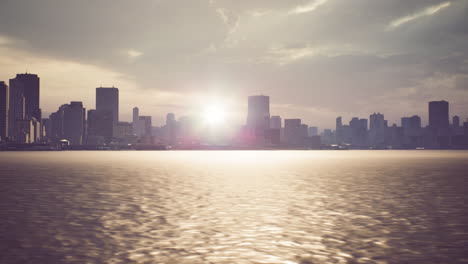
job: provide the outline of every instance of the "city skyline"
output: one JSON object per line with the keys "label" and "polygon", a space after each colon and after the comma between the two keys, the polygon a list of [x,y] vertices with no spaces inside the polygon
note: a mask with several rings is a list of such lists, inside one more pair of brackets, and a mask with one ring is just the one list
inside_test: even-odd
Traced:
{"label": "city skyline", "polygon": [[[377,5],[368,0],[355,3],[340,1],[269,1],[231,2],[226,0],[189,2],[113,1],[111,9],[104,0],[91,4],[46,0],[39,3],[35,1],[3,1],[0,8],[0,80],[6,80],[18,72],[34,72],[42,77],[42,109],[45,114],[54,112],[57,105],[79,99],[90,108],[94,103],[92,87],[120,87],[122,120],[131,121],[131,110],[137,101],[147,106],[145,110],[157,124],[164,122],[165,113],[175,112],[185,116],[198,109],[197,103],[207,98],[224,96],[232,99],[233,112],[242,112],[245,106],[244,97],[255,94],[267,94],[272,98],[271,113],[281,112],[284,117],[301,117],[306,123],[332,128],[336,116],[350,117],[345,114],[349,112],[362,117],[374,112],[385,113],[389,121],[399,123],[399,117],[417,113],[427,122],[426,106],[422,102],[445,100],[452,103],[452,113],[463,116],[468,110],[467,36],[466,32],[468,3],[464,1],[391,1]],[[90,18],[84,22],[80,14],[88,14]],[[236,120],[243,121],[245,117],[239,115]],[[365,19],[359,14],[367,14]],[[119,15],[125,11],[127,16]]]}
{"label": "city skyline", "polygon": [[394,149],[417,149],[421,148],[438,149],[461,149],[468,148],[468,117],[450,114],[450,104],[446,101],[428,101],[428,125],[424,125],[420,116],[415,114],[400,117],[400,125],[388,121],[383,113],[375,112],[364,118],[353,116],[347,125],[342,116],[336,117],[334,129],[317,127],[314,123],[308,124],[299,116],[294,118],[282,117],[280,113],[272,113],[270,107],[271,101],[268,95],[248,95],[244,124],[238,125],[229,118],[229,110],[218,101],[228,101],[228,98],[221,98],[201,104],[198,114],[176,117],[175,113],[166,113],[166,123],[160,126],[154,123],[151,115],[140,115],[140,109],[136,105],[132,110],[132,122],[124,122],[119,118],[120,93],[118,87],[95,87],[95,109],[87,109],[82,101],[73,101],[60,105],[57,111],[47,116],[43,115],[40,102],[40,77],[35,74],[23,73],[9,80],[10,87],[4,82],[0,82],[0,130],[0,142],[7,148],[24,147],[24,144],[44,144],[52,148],[61,148],[66,145],[72,148],[94,148],[111,147],[115,148],[140,147],[179,149],[202,148],[209,146],[223,145],[232,148],[317,149]]}
{"label": "city skyline", "polygon": [[[122,111],[120,108],[119,88],[113,86],[109,87],[100,86],[95,88],[94,102],[90,105],[85,105],[83,100],[76,98],[68,102],[81,102],[85,108],[91,109],[96,109],[102,112],[110,112],[117,118],[112,118],[114,126],[120,121],[129,122],[135,121],[134,110],[147,106],[135,104],[133,108],[129,111]],[[299,118],[303,121],[305,120],[301,115],[292,117],[285,116],[280,113],[271,111],[270,95],[249,95],[245,101],[244,109],[237,114],[241,117],[230,125],[234,126],[253,126],[250,115],[254,115],[254,122],[261,122],[261,115],[268,116],[268,119],[278,117],[282,120]],[[39,73],[25,73],[17,73],[15,78],[8,79],[13,86],[10,90],[14,90],[15,81],[19,78],[27,79],[34,78],[33,85],[38,90],[33,93],[34,99],[33,106],[25,102],[25,114],[29,112],[35,112],[37,113],[28,115],[37,119],[43,118],[47,118],[56,111],[43,112],[40,106],[39,94],[44,92],[44,88],[39,92],[40,81]],[[419,113],[409,113],[405,116],[402,116],[393,121],[386,118],[389,126],[394,125],[403,126],[403,119],[412,116],[418,116],[422,127],[430,126],[431,123],[429,111],[425,105],[426,111]],[[163,125],[167,120],[167,113],[171,114],[175,113],[180,117],[202,118],[207,107],[199,104],[194,112],[186,115],[171,111],[159,114],[166,117],[158,123],[152,122],[153,125]],[[460,113],[453,113],[449,109],[447,104],[447,111],[443,114],[451,125],[453,116],[459,119],[458,121],[462,126],[465,121],[468,122],[468,114]],[[382,113],[374,110],[366,115],[360,116],[349,112],[343,115],[336,116],[342,119],[366,118],[377,113],[392,116],[392,113]],[[333,125],[329,127],[321,127],[312,121],[308,124],[316,128],[320,131],[336,128],[336,120],[332,119]],[[250,104],[251,100],[256,100],[260,106],[259,109],[251,109]],[[5,84],[8,88],[8,80],[0,80],[0,86]],[[450,103],[443,99],[441,100],[429,100],[433,103],[441,102]],[[219,101],[230,101],[227,98],[217,97]],[[121,115],[126,116],[130,112],[130,118],[120,119]],[[230,118],[232,122],[232,116],[226,115],[222,118]],[[207,110],[227,110],[226,108],[220,109],[212,109]],[[14,112],[10,109],[10,119]],[[63,102],[54,109],[58,107],[67,102]],[[8,132],[12,132],[11,126]],[[450,108],[454,108],[452,103]],[[265,103],[262,99],[266,99]],[[153,118],[155,116],[149,115]]]}

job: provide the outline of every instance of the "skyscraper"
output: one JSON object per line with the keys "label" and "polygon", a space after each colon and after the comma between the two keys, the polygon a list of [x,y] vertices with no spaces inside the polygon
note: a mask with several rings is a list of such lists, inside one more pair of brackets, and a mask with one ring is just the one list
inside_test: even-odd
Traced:
{"label": "skyscraper", "polygon": [[284,122],[284,133],[285,141],[289,147],[296,147],[300,146],[303,138],[302,131],[305,128],[301,126],[301,119],[285,119]]}
{"label": "skyscraper", "polygon": [[85,108],[83,108],[82,102],[71,102],[64,110],[63,122],[63,126],[64,138],[68,140],[71,145],[79,145],[83,144],[85,136],[85,130],[86,126],[85,117]]}
{"label": "skyscraper", "polygon": [[119,121],[119,89],[114,87],[110,88],[98,87],[100,88],[96,88],[96,110],[99,112],[109,112],[112,114],[113,124],[116,125]]}
{"label": "skyscraper", "polygon": [[433,102],[429,102],[429,127],[433,129],[445,129],[449,127],[449,103],[446,101],[431,101]]}
{"label": "skyscraper", "polygon": [[456,128],[460,127],[460,117],[456,115],[454,115],[452,121],[453,119],[452,124],[455,129]]}
{"label": "skyscraper", "polygon": [[269,96],[258,95],[260,96],[248,96],[248,107],[247,126],[248,128],[259,129],[267,129],[271,126],[269,124],[270,119],[270,115]]}
{"label": "skyscraper", "polygon": [[134,107],[133,109],[132,122],[132,130],[133,134],[137,135],[138,136],[140,135],[140,131],[139,116],[139,109],[138,107]]}
{"label": "skyscraper", "polygon": [[308,130],[308,136],[318,136],[318,127],[312,126],[310,126]]}
{"label": "skyscraper", "polygon": [[369,142],[372,147],[383,147],[385,142],[385,131],[387,127],[387,122],[384,118],[384,115],[379,113],[374,113],[370,115],[369,130]]}
{"label": "skyscraper", "polygon": [[270,119],[270,128],[273,129],[281,129],[282,127],[282,120],[280,116],[272,116]]}
{"label": "skyscraper", "polygon": [[13,135],[15,131],[15,121],[26,120],[33,118],[39,123],[41,119],[40,100],[40,78],[35,74],[30,74],[26,73],[24,74],[17,74],[15,78],[10,79],[10,83],[9,104],[10,104],[9,111],[9,129],[10,135]]}
{"label": "skyscraper", "polygon": [[0,141],[4,141],[8,136],[8,126],[9,104],[9,91],[8,87],[4,81],[0,82]]}

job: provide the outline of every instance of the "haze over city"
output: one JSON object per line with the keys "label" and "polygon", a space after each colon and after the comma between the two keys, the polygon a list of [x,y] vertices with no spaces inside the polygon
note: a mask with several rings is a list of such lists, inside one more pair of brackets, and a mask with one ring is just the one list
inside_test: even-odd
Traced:
{"label": "haze over city", "polygon": [[450,102],[450,114],[466,117],[468,110],[468,1],[394,1],[376,2],[371,0],[353,1],[322,0],[310,1],[260,1],[201,0],[197,1],[111,1],[68,1],[48,0],[40,1],[6,0],[0,3],[0,80],[7,80],[22,72],[37,73],[41,79],[41,106],[44,117],[55,111],[59,105],[72,101],[81,101],[89,110],[95,106],[94,87],[118,87],[120,92],[120,120],[132,121],[132,108],[137,105],[144,109],[145,114],[153,116],[155,125],[164,124],[166,113],[173,112],[180,116],[203,112],[202,104],[223,104],[233,115],[238,124],[245,124],[247,95],[263,94],[271,96],[271,113],[280,115],[284,118],[302,118],[305,123],[325,128],[334,128],[337,115],[347,120],[354,116],[366,117],[375,112],[384,113],[389,122],[399,124],[400,117],[421,114],[422,123],[427,125],[427,101],[445,100]]}

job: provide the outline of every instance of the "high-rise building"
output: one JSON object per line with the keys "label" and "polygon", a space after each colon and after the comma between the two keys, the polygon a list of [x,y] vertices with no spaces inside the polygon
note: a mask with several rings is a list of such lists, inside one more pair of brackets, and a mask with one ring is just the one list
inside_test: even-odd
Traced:
{"label": "high-rise building", "polygon": [[139,115],[139,109],[138,107],[134,107],[133,109],[132,124],[132,128],[133,134],[134,134],[138,136],[142,133],[140,132]]}
{"label": "high-rise building", "polygon": [[401,126],[402,126],[404,130],[411,130],[420,129],[421,127],[421,119],[419,116],[415,115],[411,117],[402,117],[401,120]]}
{"label": "high-rise building", "polygon": [[139,116],[139,120],[142,127],[141,143],[150,144],[152,143],[152,117],[150,116]]}
{"label": "high-rise building", "polygon": [[290,147],[298,147],[300,146],[303,139],[302,131],[301,126],[301,119],[285,119],[284,122],[284,135],[286,144]]}
{"label": "high-rise building", "polygon": [[110,88],[98,87],[100,88],[96,88],[96,110],[99,112],[109,112],[112,114],[113,124],[116,125],[119,121],[119,89],[114,87]]}
{"label": "high-rise building", "polygon": [[429,102],[429,127],[433,129],[445,129],[449,127],[449,103],[446,101],[431,101],[433,102]]}
{"label": "high-rise building", "polygon": [[248,107],[247,126],[248,128],[257,129],[267,129],[270,127],[269,123],[270,119],[270,115],[269,96],[257,95],[259,96],[248,96]]}
{"label": "high-rise building", "polygon": [[460,117],[456,115],[454,117],[453,115],[452,124],[455,129],[456,128],[460,127]]}
{"label": "high-rise building", "polygon": [[178,133],[178,128],[176,119],[175,114],[169,112],[166,116],[166,124],[164,127],[164,140],[166,144],[172,145],[176,145],[177,141]]}
{"label": "high-rise building", "polygon": [[273,129],[281,129],[282,127],[282,120],[280,116],[272,116],[270,119],[270,128]]}
{"label": "high-rise building", "polygon": [[383,147],[385,143],[385,131],[387,127],[388,122],[384,119],[384,115],[379,113],[374,113],[370,115],[369,130],[369,142],[372,147]]}
{"label": "high-rise building", "polygon": [[336,129],[335,134],[336,143],[340,144],[344,143],[345,139],[345,132],[343,128],[342,117],[340,116],[336,118]]}
{"label": "high-rise building", "polygon": [[319,135],[318,131],[318,127],[312,126],[310,126],[308,130],[308,136],[317,136]]}
{"label": "high-rise building", "polygon": [[113,136],[114,129],[113,122],[113,116],[111,112],[107,111],[98,111],[93,109],[88,111],[88,118],[87,122],[88,136],[88,144],[93,145],[101,145],[110,142]]}
{"label": "high-rise building", "polygon": [[166,125],[171,125],[175,123],[176,121],[175,114],[173,113],[168,113],[166,116]]}
{"label": "high-rise building", "polygon": [[64,138],[68,140],[71,145],[81,145],[84,143],[86,127],[85,115],[86,111],[83,106],[82,102],[78,102],[74,101],[76,102],[71,102],[68,106],[64,108],[63,117],[63,128]]}
{"label": "high-rise building", "polygon": [[[35,118],[36,122],[41,122],[40,95],[40,78],[35,74],[30,74],[26,73],[24,74],[17,74],[15,78],[10,79],[9,106],[9,134],[14,137],[14,132],[20,130],[15,130],[15,126],[17,121]],[[20,126],[24,127],[24,123]]]}
{"label": "high-rise building", "polygon": [[68,106],[68,104],[63,104],[65,105],[61,105],[57,111],[53,113],[49,116],[50,124],[49,132],[47,136],[48,140],[56,141],[64,139],[64,111]]}
{"label": "high-rise building", "polygon": [[357,117],[353,117],[349,124],[349,125],[351,132],[351,143],[354,145],[359,146],[363,146],[367,144],[367,119],[360,119]]}
{"label": "high-rise building", "polygon": [[1,81],[3,82],[0,82],[0,141],[4,141],[8,136],[9,133],[8,128],[9,103],[9,89],[5,82]]}

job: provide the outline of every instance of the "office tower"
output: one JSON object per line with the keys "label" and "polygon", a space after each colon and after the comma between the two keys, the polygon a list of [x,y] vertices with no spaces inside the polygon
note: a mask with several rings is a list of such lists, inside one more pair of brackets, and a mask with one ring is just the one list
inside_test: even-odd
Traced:
{"label": "office tower", "polygon": [[433,129],[445,129],[449,127],[449,103],[445,101],[431,101],[433,102],[429,102],[429,127]]}
{"label": "office tower", "polygon": [[354,117],[350,122],[349,126],[351,131],[351,143],[356,146],[361,146],[361,147],[367,144],[367,119],[360,119],[356,117]]}
{"label": "office tower", "polygon": [[402,126],[404,130],[411,130],[420,129],[421,127],[421,119],[419,116],[415,115],[411,117],[402,117],[401,120],[401,126]]}
{"label": "office tower", "polygon": [[453,116],[452,124],[454,128],[456,128],[460,127],[460,120],[459,116],[455,115],[456,116]]}
{"label": "office tower", "polygon": [[336,120],[336,130],[339,130],[342,126],[342,117],[340,116],[341,117],[337,117]]}
{"label": "office tower", "polygon": [[0,82],[0,141],[5,141],[9,134],[8,127],[9,104],[9,89],[5,82],[1,81],[3,82]]}
{"label": "office tower", "polygon": [[280,116],[272,116],[270,119],[270,128],[273,129],[281,129],[282,127],[282,120]]}
{"label": "office tower", "polygon": [[53,113],[49,116],[50,124],[49,133],[48,138],[53,141],[57,141],[63,139],[64,139],[64,129],[63,125],[64,119],[64,109],[68,107],[68,104],[63,104],[65,105],[61,105],[57,111]]}
{"label": "office tower", "polygon": [[340,144],[344,143],[345,139],[344,130],[343,128],[342,117],[340,116],[336,118],[336,131],[335,129],[336,138],[335,136],[336,142],[334,143]]}
{"label": "office tower", "polygon": [[176,121],[175,114],[173,113],[168,113],[166,116],[166,125],[173,125]]}
{"label": "office tower", "polygon": [[72,101],[68,106],[64,108],[63,113],[63,133],[64,138],[68,140],[71,145],[81,145],[84,143],[86,127],[85,115],[86,111],[81,102]]}
{"label": "office tower", "polygon": [[139,121],[141,125],[142,129],[141,140],[141,142],[147,144],[151,144],[152,142],[152,117],[150,116],[139,116]]}
{"label": "office tower", "polygon": [[166,116],[166,123],[163,129],[164,131],[164,137],[165,143],[169,144],[170,145],[175,145],[177,142],[178,133],[177,128],[177,124],[175,116],[173,113],[168,113]]}
{"label": "office tower", "polygon": [[113,124],[116,125],[119,121],[119,89],[114,87],[110,88],[98,87],[100,88],[96,88],[96,110],[99,112],[110,112],[112,115]]}
{"label": "office tower", "polygon": [[[10,79],[9,106],[9,134],[14,136],[15,132],[20,132],[22,129],[15,129],[16,121],[34,118],[37,122],[41,122],[40,97],[40,78],[35,74],[30,74],[26,73],[24,74],[17,74],[15,78]],[[25,124],[20,124],[23,129]]]}
{"label": "office tower", "polygon": [[139,122],[139,109],[138,107],[134,107],[133,110],[132,127],[133,134],[137,135],[138,137],[141,133],[139,127],[140,127]]}
{"label": "office tower", "polygon": [[310,126],[308,130],[308,136],[318,136],[318,127],[312,126]]}
{"label": "office tower", "polygon": [[122,139],[133,134],[133,127],[131,123],[127,122],[120,122],[114,127],[114,131],[113,133],[114,137],[119,138],[117,139]]}
{"label": "office tower", "polygon": [[110,142],[113,136],[113,114],[108,111],[103,111],[101,112],[93,109],[87,111],[88,117],[87,121],[88,137],[88,144],[93,145],[100,145],[105,144]]}
{"label": "office tower", "polygon": [[51,122],[50,118],[42,118],[41,127],[41,134],[43,135],[43,139],[46,141],[50,142],[51,138],[50,139],[51,129]]}
{"label": "office tower", "polygon": [[253,129],[265,129],[269,128],[270,115],[269,98],[268,96],[258,95],[260,96],[248,96],[248,110],[247,123],[247,127]]}
{"label": "office tower", "polygon": [[372,147],[383,147],[385,142],[385,131],[387,127],[387,122],[384,118],[384,115],[379,113],[374,113],[370,116],[369,129],[369,142]]}
{"label": "office tower", "polygon": [[286,144],[290,147],[296,147],[300,146],[302,141],[301,126],[301,119],[285,119],[284,122],[284,135]]}

